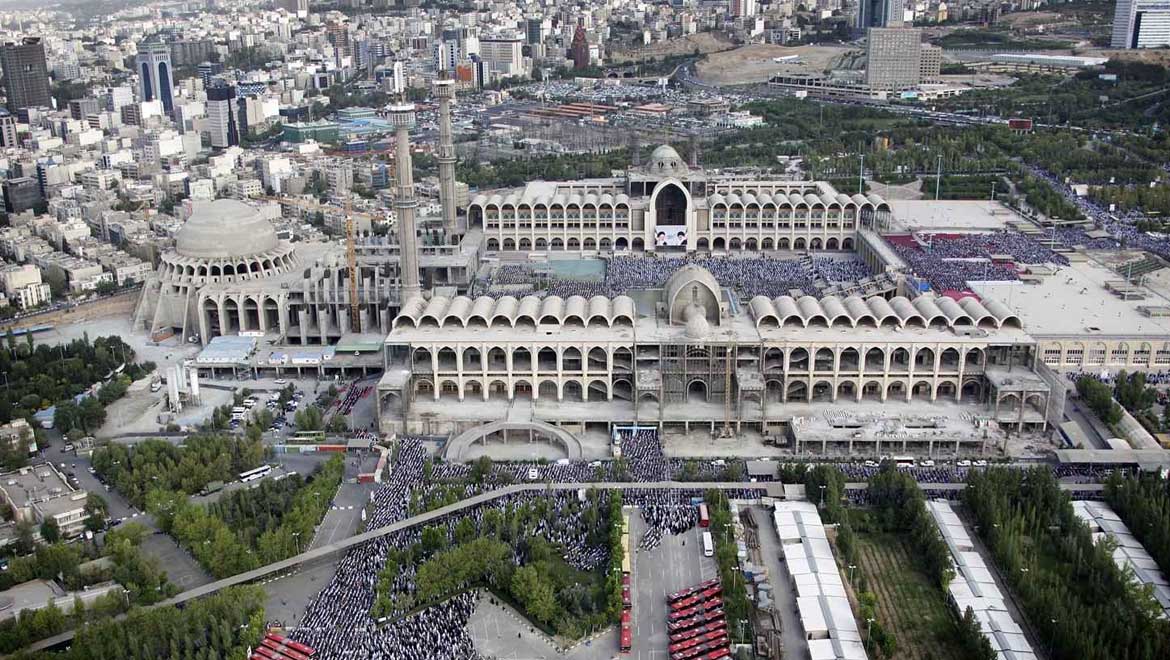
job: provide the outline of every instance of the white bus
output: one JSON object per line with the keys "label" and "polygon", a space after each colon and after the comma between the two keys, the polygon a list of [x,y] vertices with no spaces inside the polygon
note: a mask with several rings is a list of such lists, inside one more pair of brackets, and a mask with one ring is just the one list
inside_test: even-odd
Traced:
{"label": "white bus", "polygon": [[911,456],[892,456],[888,459],[894,463],[897,468],[913,468],[916,464],[916,459]]}
{"label": "white bus", "polygon": [[710,532],[703,532],[702,536],[703,550],[704,556],[709,557],[713,557],[714,552],[712,536]]}
{"label": "white bus", "polygon": [[239,479],[241,483],[245,483],[261,479],[267,476],[271,471],[271,466],[267,465],[263,465],[255,469],[239,473]]}

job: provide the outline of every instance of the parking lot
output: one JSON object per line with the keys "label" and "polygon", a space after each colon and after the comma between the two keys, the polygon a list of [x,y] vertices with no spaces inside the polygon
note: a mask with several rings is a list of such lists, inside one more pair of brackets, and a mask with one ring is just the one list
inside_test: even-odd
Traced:
{"label": "parking lot", "polygon": [[[702,553],[701,528],[696,527],[680,535],[664,535],[661,546],[652,551],[636,551],[633,566],[633,651],[626,656],[637,660],[667,660],[669,641],[667,622],[668,608],[666,602],[666,595],[718,576],[714,558],[704,557]],[[636,544],[643,536],[646,526],[640,515],[631,516],[631,543]]]}

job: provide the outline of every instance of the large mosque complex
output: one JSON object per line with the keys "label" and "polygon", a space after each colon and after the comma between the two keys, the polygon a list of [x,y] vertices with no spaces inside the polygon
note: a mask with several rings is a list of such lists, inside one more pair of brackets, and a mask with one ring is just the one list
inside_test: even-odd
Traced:
{"label": "large mosque complex", "polygon": [[[930,212],[871,193],[846,195],[825,182],[792,181],[705,170],[664,144],[620,177],[559,182],[532,181],[522,188],[478,193],[463,214],[454,208],[451,180],[440,186],[446,244],[419,248],[410,147],[413,107],[405,104],[389,111],[398,129],[394,236],[358,240],[358,327],[353,327],[345,243],[288,243],[251,205],[226,199],[196,206],[143,292],[134,317],[138,329],[171,332],[207,346],[199,367],[259,373],[288,366],[258,357],[255,345],[237,353],[221,350],[239,336],[261,338],[270,346],[371,351],[360,372],[379,371],[377,406],[380,431],[446,436],[451,458],[484,439],[546,438],[578,456],[585,436],[607,437],[616,425],[652,425],[669,433],[710,433],[713,439],[751,432],[798,452],[986,452],[1005,449],[1013,437],[1044,438],[1063,421],[1068,370],[1155,370],[1170,362],[1169,284],[1122,282],[1115,268],[1087,253],[1056,255],[1046,248],[1010,253],[1030,240],[1015,231],[1019,215],[984,203],[938,205]],[[1006,239],[1006,254],[934,254],[943,236]],[[563,275],[583,263],[600,272],[590,282]],[[925,255],[942,265],[949,288],[926,272]],[[445,165],[451,165],[448,131],[439,130]],[[1093,308],[1107,309],[1109,318],[1094,324]],[[449,101],[443,104],[440,125],[449,122]],[[616,277],[619,270],[660,276]],[[454,167],[444,166],[439,177],[453,180]]]}

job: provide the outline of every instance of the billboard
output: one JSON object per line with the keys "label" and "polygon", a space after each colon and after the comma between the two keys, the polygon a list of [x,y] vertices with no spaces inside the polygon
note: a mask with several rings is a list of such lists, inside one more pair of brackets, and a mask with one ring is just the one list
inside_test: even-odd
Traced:
{"label": "billboard", "polygon": [[656,247],[685,247],[687,243],[686,225],[656,225],[654,230],[655,232],[655,243]]}

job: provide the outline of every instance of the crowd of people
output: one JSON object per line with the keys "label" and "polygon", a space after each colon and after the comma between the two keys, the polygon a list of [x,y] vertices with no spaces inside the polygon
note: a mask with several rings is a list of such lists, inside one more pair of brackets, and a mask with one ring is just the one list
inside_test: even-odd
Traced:
{"label": "crowd of people", "polygon": [[352,411],[354,407],[359,401],[372,393],[374,389],[374,385],[364,385],[354,382],[347,389],[344,395],[335,402],[336,406],[336,414],[345,415],[349,415]]}
{"label": "crowd of people", "polygon": [[[930,235],[925,237],[924,242],[914,242],[907,240],[890,240],[895,251],[907,264],[914,275],[927,282],[937,291],[968,291],[970,281],[1014,281],[1019,279],[1017,264],[1026,265],[1048,263],[1067,266],[1068,259],[1026,235],[1012,231],[998,231],[993,233]],[[1011,262],[993,262],[992,257],[1011,257]]]}
{"label": "crowd of people", "polygon": [[642,482],[668,481],[671,477],[670,465],[664,453],[658,431],[653,428],[640,427],[635,429],[619,430],[617,434],[621,449],[631,480]]}
{"label": "crowd of people", "polygon": [[659,257],[655,255],[619,255],[608,259],[605,278],[600,281],[567,278],[537,274],[530,267],[519,265],[502,265],[497,267],[490,278],[477,283],[477,291],[491,295],[529,295],[516,293],[516,287],[527,284],[537,286],[534,296],[555,295],[560,297],[581,296],[588,298],[597,295],[613,297],[635,290],[661,288],[676,271],[689,264],[698,265],[710,271],[722,285],[738,290],[747,300],[759,294],[772,298],[796,292],[801,295],[819,295],[819,291],[830,284],[856,282],[872,275],[870,268],[862,261],[855,258],[841,258],[820,256],[783,259],[764,256],[752,257],[720,257],[697,255],[682,257]]}
{"label": "crowd of people", "polygon": [[475,648],[473,640],[466,629],[467,623],[477,604],[477,595],[470,590],[437,605],[432,606],[394,623],[392,634],[380,634],[369,637],[369,646],[359,649],[360,656],[342,656],[324,655],[320,657],[359,657],[374,660],[432,660],[436,658],[455,660],[480,660],[482,657]]}
{"label": "crowd of people", "polygon": [[[370,616],[378,578],[391,546],[409,547],[406,538],[419,533],[410,528],[353,548],[343,557],[328,584],[311,600],[299,625],[292,633],[293,639],[316,649],[321,657],[396,658],[428,657],[449,660],[477,657],[464,654],[445,654],[447,649],[455,649],[471,642],[464,625],[455,625],[441,632],[448,637],[448,645],[435,649],[417,649],[430,652],[423,656],[396,653],[392,650],[407,648],[413,628],[391,627],[379,628]],[[367,527],[373,529],[397,522],[406,517],[411,487],[421,481],[426,452],[418,439],[406,438],[399,444],[397,455],[387,481],[372,494],[372,508]],[[402,580],[414,578],[403,573]]]}
{"label": "crowd of people", "polygon": [[1136,222],[1147,219],[1140,211],[1111,212],[1091,197],[1078,195],[1070,186],[1061,179],[1041,168],[1029,166],[1030,173],[1046,182],[1084,215],[1106,231],[1111,237],[1089,237],[1081,228],[1056,229],[1056,239],[1069,247],[1081,246],[1091,249],[1117,249],[1123,247],[1127,249],[1144,250],[1170,260],[1170,240],[1142,231],[1136,226]]}
{"label": "crowd of people", "polygon": [[[1074,383],[1084,377],[1088,377],[1098,381],[1107,385],[1114,385],[1118,374],[1104,371],[1070,371],[1065,373],[1065,378]],[[1150,386],[1170,385],[1170,371],[1163,370],[1145,372],[1145,383]]]}
{"label": "crowd of people", "polygon": [[829,284],[855,282],[871,276],[873,274],[867,263],[857,259],[844,259],[828,257],[811,257],[811,264],[814,274]]}
{"label": "crowd of people", "polygon": [[[292,637],[317,649],[321,656],[378,659],[479,659],[466,625],[477,601],[472,591],[406,616],[416,605],[411,596],[418,591],[415,562],[396,563],[393,571],[383,571],[392,551],[399,557],[410,556],[423,537],[420,525],[400,529],[350,550],[339,563],[336,573],[311,602]],[[607,534],[594,534],[581,495],[573,490],[515,492],[430,521],[427,526],[440,528],[449,540],[455,538],[455,526],[470,518],[478,535],[484,533],[486,512],[493,510],[506,517],[525,505],[544,514],[526,517],[522,533],[540,537],[562,550],[565,562],[583,572],[603,568],[610,562]],[[462,500],[492,487],[527,481],[534,463],[494,463],[479,483],[471,483],[474,465],[431,461],[420,438],[400,437],[386,480],[372,495],[367,529],[381,528],[415,515],[411,503],[435,489],[462,485]],[[690,478],[725,480],[730,460],[667,459],[657,430],[650,428],[619,431],[624,461],[574,461],[536,465],[542,481],[570,483],[617,479],[638,483],[677,479],[686,471]],[[682,533],[698,524],[696,501],[704,495],[700,489],[632,489],[623,491],[623,504],[637,507],[647,527],[637,545],[646,550],[657,548],[666,535]],[[947,465],[902,467],[921,483],[962,483],[971,468]],[[1055,476],[1067,480],[1101,480],[1106,472],[1092,466],[1053,466]],[[872,463],[837,463],[849,482],[865,481],[881,469]],[[385,618],[375,621],[370,612],[380,589],[395,595],[394,608]],[[727,493],[732,499],[753,499],[763,496],[761,486],[746,484]],[[864,503],[864,491],[848,491],[846,497]],[[598,492],[598,505],[604,510],[611,493]],[[523,561],[522,543],[513,547],[515,562]],[[931,497],[959,495],[932,490]]]}
{"label": "crowd of people", "polygon": [[944,235],[929,235],[925,237],[926,244],[925,251],[941,259],[960,259],[983,258],[987,259],[1000,256],[1010,256],[1013,261],[1022,264],[1038,264],[1051,263],[1061,265],[1068,265],[1068,258],[1041,244],[1029,236],[1018,232],[1005,230],[987,233]]}

